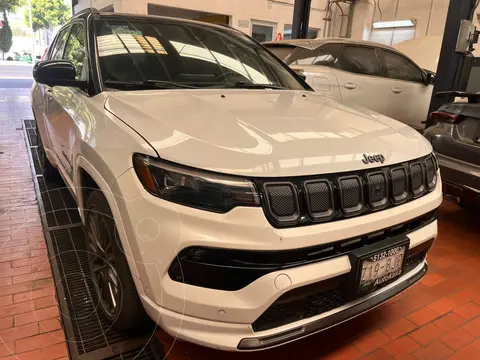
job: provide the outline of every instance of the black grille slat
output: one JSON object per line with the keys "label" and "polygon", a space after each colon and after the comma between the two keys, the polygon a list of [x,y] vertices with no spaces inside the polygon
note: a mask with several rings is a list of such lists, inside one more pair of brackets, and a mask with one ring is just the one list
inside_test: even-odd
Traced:
{"label": "black grille slat", "polygon": [[292,183],[278,183],[272,184],[268,183],[265,186],[268,204],[272,215],[279,221],[290,221],[295,220],[298,215],[298,200],[296,194],[295,196],[296,191]]}
{"label": "black grille slat", "polygon": [[432,157],[430,157],[425,160],[426,174],[426,182],[429,189],[431,189],[435,186],[436,180],[436,174],[435,163]]}
{"label": "black grille slat", "polygon": [[392,186],[392,196],[395,203],[400,203],[407,200],[408,192],[408,183],[407,170],[403,167],[399,167],[391,170]]}
{"label": "black grille slat", "polygon": [[382,171],[377,173],[368,174],[367,179],[368,186],[369,200],[370,206],[374,209],[378,209],[383,207],[387,203],[388,195],[388,185],[386,176]]}
{"label": "black grille slat", "polygon": [[257,188],[261,190],[263,209],[269,221],[276,227],[285,227],[303,225],[327,221],[335,221],[354,216],[366,215],[374,211],[393,207],[415,199],[434,189],[436,182],[437,165],[432,155],[423,158],[395,165],[357,171],[353,173],[343,173],[308,177],[281,178],[278,182],[266,181],[261,178],[254,179]]}
{"label": "black grille slat", "polygon": [[306,201],[308,205],[308,210],[310,214],[313,218],[325,218],[330,217],[333,213],[334,204],[333,203],[333,191],[330,183],[326,180],[317,180],[319,181],[306,182],[305,185],[306,197]]}
{"label": "black grille slat", "polygon": [[350,215],[359,211],[360,211],[363,205],[363,191],[361,179],[356,176],[351,177],[338,179],[339,185],[341,204],[341,208],[344,212],[346,214]]}
{"label": "black grille slat", "polygon": [[415,197],[422,195],[425,187],[425,179],[423,167],[421,163],[417,162],[410,165],[411,186],[412,192]]}

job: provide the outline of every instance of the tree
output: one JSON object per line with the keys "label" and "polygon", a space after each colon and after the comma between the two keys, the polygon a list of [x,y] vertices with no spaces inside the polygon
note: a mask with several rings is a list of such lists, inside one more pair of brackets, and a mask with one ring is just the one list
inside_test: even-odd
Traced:
{"label": "tree", "polygon": [[[46,30],[48,40],[49,41],[54,30],[58,25],[62,25],[71,15],[70,10],[63,0],[32,0],[32,10],[33,30],[36,31],[42,28]],[[29,12],[27,8],[25,12],[25,23],[30,26]],[[9,1],[7,0],[0,0],[0,1]],[[23,0],[16,0],[21,2]],[[15,0],[9,0],[14,2]]]}
{"label": "tree", "polygon": [[19,6],[23,5],[23,0],[0,0],[0,12],[4,14],[4,18],[6,21],[5,13],[8,12],[14,12]]}
{"label": "tree", "polygon": [[3,26],[1,30],[0,28],[0,49],[2,52],[2,58],[4,61],[5,55],[5,53],[9,51],[11,49],[13,42],[13,36],[12,31],[8,22],[6,14],[6,12],[4,9],[3,14],[3,19],[4,17]]}

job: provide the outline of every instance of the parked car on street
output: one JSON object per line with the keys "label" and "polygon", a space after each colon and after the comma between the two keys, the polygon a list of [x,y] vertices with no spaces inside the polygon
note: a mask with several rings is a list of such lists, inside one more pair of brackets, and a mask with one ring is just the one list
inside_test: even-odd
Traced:
{"label": "parked car on street", "polygon": [[326,329],[375,307],[418,282],[427,271],[426,256],[437,235],[437,209],[442,200],[440,176],[430,143],[414,129],[375,112],[347,107],[312,90],[293,70],[244,33],[228,27],[181,19],[99,12],[90,9],[77,15],[60,30],[49,50],[47,60],[35,65],[32,104],[37,125],[39,158],[46,180],[60,176],[75,197],[85,228],[91,271],[99,300],[98,310],[119,329],[134,329],[148,315],[174,337],[223,350],[244,351],[264,349],[286,343]]}
{"label": "parked car on street", "polygon": [[442,174],[443,186],[444,193],[457,197],[461,206],[466,207],[480,204],[480,94],[470,94],[459,92],[439,93],[439,96],[453,94],[458,98],[468,98],[468,102],[455,102],[444,105],[437,111],[431,114],[432,126],[425,130],[424,135],[431,143],[436,154]]}
{"label": "parked car on street", "polygon": [[433,89],[434,74],[425,71],[403,54],[390,47],[377,43],[339,38],[321,38],[312,40],[304,39],[267,42],[262,44],[293,69],[304,73],[307,82],[314,90],[348,105],[354,104],[362,106],[400,121],[418,130],[424,130]]}

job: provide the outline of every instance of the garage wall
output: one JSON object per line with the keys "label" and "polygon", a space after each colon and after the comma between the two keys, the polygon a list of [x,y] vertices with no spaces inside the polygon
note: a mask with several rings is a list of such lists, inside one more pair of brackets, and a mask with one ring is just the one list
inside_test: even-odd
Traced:
{"label": "garage wall", "polygon": [[359,39],[370,40],[373,21],[415,18],[417,22],[414,32],[415,37],[430,35],[442,35],[444,30],[449,0],[377,0],[377,3],[380,7],[381,13],[375,5],[373,0],[360,0],[355,9],[352,30],[352,38]]}
{"label": "garage wall", "polygon": [[[79,4],[75,8],[75,13],[89,7],[93,7],[101,9],[113,4],[115,12],[122,12],[146,14],[148,11],[148,3],[152,4],[220,14],[226,15],[230,16],[232,26],[241,30],[249,34],[251,33],[252,21],[266,22],[274,25],[275,34],[279,32],[283,33],[284,25],[292,25],[294,0],[210,0],[206,1],[194,0],[79,0]],[[327,0],[312,0],[312,7],[309,27],[324,30],[324,17]]]}

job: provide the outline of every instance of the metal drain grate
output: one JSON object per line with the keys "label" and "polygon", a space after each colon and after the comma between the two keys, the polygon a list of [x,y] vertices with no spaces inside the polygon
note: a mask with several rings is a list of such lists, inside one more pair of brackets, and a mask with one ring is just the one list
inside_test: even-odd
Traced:
{"label": "metal drain grate", "polygon": [[37,147],[33,147],[31,148],[30,148],[32,156],[33,164],[36,176],[37,175],[42,175],[42,170],[40,165],[40,161]]}
{"label": "metal drain grate", "polygon": [[[37,148],[30,144],[30,159],[36,187],[37,197],[41,213],[47,245],[58,296],[61,314],[71,358],[75,359],[142,360],[155,360],[164,358],[163,347],[156,337],[152,336],[156,327],[153,323],[133,334],[116,331],[96,308],[97,301],[93,283],[89,275],[89,266],[84,233],[76,203],[63,183],[46,181],[41,174]],[[36,123],[31,120],[24,121],[25,137],[32,144],[30,136],[36,132],[29,132]]]}
{"label": "metal drain grate", "polygon": [[36,130],[36,124],[35,120],[24,120],[24,125],[25,129],[35,128]]}
{"label": "metal drain grate", "polygon": [[154,351],[149,347],[145,348],[138,348],[128,352],[111,357],[110,357],[104,360],[146,360],[150,359],[155,356]]}
{"label": "metal drain grate", "polygon": [[96,308],[97,301],[93,282],[89,275],[89,265],[85,242],[85,237],[82,226],[55,230],[50,232],[51,237],[57,259],[60,272],[62,276],[62,283],[64,287],[67,299],[67,303],[76,340],[79,354],[91,352],[116,343],[129,340],[130,336],[128,334],[119,332],[114,330],[109,323]]}
{"label": "metal drain grate", "polygon": [[49,181],[48,184],[43,177],[39,177],[38,181],[48,227],[50,228],[75,224],[80,224],[81,220],[79,215],[77,205],[68,190],[63,183]]}
{"label": "metal drain grate", "polygon": [[37,137],[36,128],[28,128],[26,130],[28,141],[30,146],[38,146]]}

